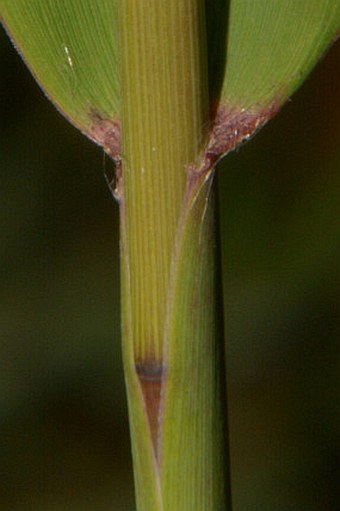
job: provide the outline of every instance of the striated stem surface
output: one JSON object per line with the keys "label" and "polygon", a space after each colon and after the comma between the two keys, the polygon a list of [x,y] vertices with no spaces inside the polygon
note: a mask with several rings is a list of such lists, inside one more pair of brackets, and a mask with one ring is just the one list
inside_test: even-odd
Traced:
{"label": "striated stem surface", "polygon": [[122,116],[122,173],[118,192],[121,216],[121,244],[123,351],[129,408],[137,503],[138,511],[220,511],[228,509],[226,496],[228,483],[226,472],[223,376],[221,370],[221,331],[217,316],[222,314],[222,304],[216,303],[216,279],[213,174],[211,167],[199,173],[196,163],[205,145],[209,125],[204,4],[202,0],[124,0],[120,7],[120,56]]}

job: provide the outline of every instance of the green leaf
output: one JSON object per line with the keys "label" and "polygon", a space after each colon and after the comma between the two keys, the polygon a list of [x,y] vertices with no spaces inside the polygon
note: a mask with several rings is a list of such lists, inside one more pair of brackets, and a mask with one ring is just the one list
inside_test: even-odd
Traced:
{"label": "green leaf", "polygon": [[[0,0],[0,6],[2,19],[14,43],[46,94],[63,114],[83,132],[103,145],[108,145],[108,131],[107,120],[114,121],[118,116],[118,91],[119,87],[117,57],[117,0]],[[115,131],[116,125],[111,123],[111,139],[117,138]]]}
{"label": "green leaf", "polygon": [[227,47],[226,72],[222,89],[222,101],[233,106],[258,109],[267,106],[274,101],[279,105],[289,97],[303,81],[317,61],[334,39],[340,28],[340,0],[235,0],[231,2]]}
{"label": "green leaf", "polygon": [[[213,129],[205,150],[209,157],[201,166],[210,165],[250,136],[278,111],[280,107],[302,82],[340,30],[340,0],[206,0],[209,82],[212,110]],[[119,7],[117,0],[0,0],[1,16],[15,44],[45,92],[70,121],[112,154],[117,153],[119,144],[119,90],[117,34],[117,11]]]}
{"label": "green leaf", "polygon": [[336,36],[340,29],[340,0],[231,0],[228,12],[224,0],[215,0],[215,2],[206,2],[208,35],[208,54],[211,61],[209,81],[212,103],[212,127],[199,165],[202,170],[211,167],[223,156],[248,139],[272,117],[276,114],[282,105],[300,85]]}

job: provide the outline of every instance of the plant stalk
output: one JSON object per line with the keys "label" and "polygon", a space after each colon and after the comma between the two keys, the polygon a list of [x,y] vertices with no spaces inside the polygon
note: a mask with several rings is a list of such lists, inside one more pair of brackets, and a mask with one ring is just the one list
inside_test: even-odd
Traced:
{"label": "plant stalk", "polygon": [[212,168],[199,173],[195,165],[206,140],[209,112],[204,0],[124,0],[120,6],[120,54],[122,121],[122,175],[119,185],[121,232],[122,313],[123,355],[129,410],[137,505],[138,511],[224,511],[229,509],[230,498],[226,442],[224,375],[221,354],[223,343],[220,318],[223,313],[222,303],[218,301],[218,281],[216,259],[215,195]]}

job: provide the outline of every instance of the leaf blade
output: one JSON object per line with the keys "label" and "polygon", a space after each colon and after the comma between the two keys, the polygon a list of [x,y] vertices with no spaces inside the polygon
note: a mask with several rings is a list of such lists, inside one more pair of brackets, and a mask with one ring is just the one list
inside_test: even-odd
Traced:
{"label": "leaf blade", "polygon": [[230,7],[229,28],[227,47],[226,71],[221,93],[221,99],[224,104],[257,110],[275,101],[281,104],[296,90],[334,39],[340,27],[340,2],[332,0],[275,0],[269,3],[265,0],[233,0]]}
{"label": "leaf blade", "polygon": [[118,118],[119,85],[117,59],[117,4],[116,0],[90,0],[74,1],[60,0],[56,3],[52,0],[34,0],[30,2],[23,0],[0,0],[2,19],[12,39],[35,77],[47,95],[62,113],[74,124],[87,134],[93,122],[93,112],[97,113],[103,118],[112,120]]}

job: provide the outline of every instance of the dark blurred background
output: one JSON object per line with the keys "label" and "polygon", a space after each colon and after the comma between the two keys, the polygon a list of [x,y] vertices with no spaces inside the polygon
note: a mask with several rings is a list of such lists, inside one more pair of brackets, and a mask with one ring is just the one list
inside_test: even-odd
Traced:
{"label": "dark blurred background", "polygon": [[[46,100],[2,31],[0,35],[1,74],[0,89],[1,130],[0,241],[0,509],[4,511],[134,511],[133,484],[120,348],[119,307],[118,211],[105,184],[103,173],[112,166],[99,149],[69,125]],[[340,371],[339,342],[340,94],[340,46],[338,42],[280,114],[255,139],[225,160],[220,169],[220,179],[229,403],[234,511],[336,511],[340,508],[339,487],[339,403]]]}

